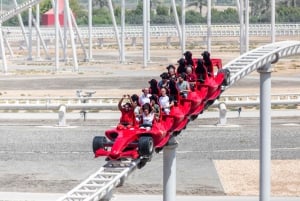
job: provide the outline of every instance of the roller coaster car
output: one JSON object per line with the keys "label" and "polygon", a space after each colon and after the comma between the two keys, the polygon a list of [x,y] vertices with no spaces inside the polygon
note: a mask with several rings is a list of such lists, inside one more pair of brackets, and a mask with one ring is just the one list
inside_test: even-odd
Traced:
{"label": "roller coaster car", "polygon": [[[122,129],[118,128],[112,129],[105,132],[106,137],[102,136],[98,136],[94,137],[93,142],[93,150],[96,157],[102,156],[106,156],[110,160],[120,160],[129,158],[134,159],[141,158],[141,163],[140,167],[144,166],[147,161],[151,160],[151,157],[154,150],[158,152],[164,147],[169,140],[170,136],[169,130],[171,125],[173,124],[172,119],[169,119],[164,121],[161,120],[153,122],[153,125],[151,129],[147,129],[136,127]],[[109,140],[108,142],[107,137]]]}
{"label": "roller coaster car", "polygon": [[[162,120],[165,121],[168,119],[172,119],[172,125],[169,129],[168,131],[173,133],[174,135],[178,135],[182,129],[184,129],[189,121],[188,116],[192,106],[192,100],[186,98],[182,98],[180,94],[180,92],[176,86],[176,82],[170,89],[171,93],[170,93],[175,99],[175,103],[173,107],[171,107],[170,112],[169,114],[163,114],[162,116]],[[170,81],[169,86],[171,86],[172,81]]]}
{"label": "roller coaster car", "polygon": [[208,73],[205,74],[204,81],[197,83],[197,90],[200,90],[204,88],[207,88],[207,92],[205,108],[213,104],[215,100],[219,98],[219,97],[222,92],[222,88],[224,85],[228,85],[229,81],[229,71],[224,69],[222,69],[222,63],[221,59],[211,59],[212,64],[213,68],[212,68],[212,72]]}
{"label": "roller coaster car", "polygon": [[108,160],[136,159],[141,159],[138,167],[141,168],[150,160],[154,150],[157,152],[161,150],[168,142],[171,136],[172,135],[176,136],[184,129],[190,120],[194,120],[205,108],[212,104],[220,95],[222,91],[222,87],[229,84],[229,71],[225,69],[222,69],[221,59],[211,59],[213,67],[217,67],[217,71],[215,74],[213,68],[210,75],[206,74],[203,81],[196,81],[196,86],[194,91],[189,92],[187,98],[182,98],[176,86],[175,82],[170,81],[169,86],[172,82],[172,87],[169,87],[171,96],[175,97],[176,103],[170,110],[170,114],[162,114],[158,121],[154,121],[151,129],[140,128],[137,126],[129,128],[121,128],[117,127],[105,132],[106,137],[102,136],[96,136],[93,140],[93,149],[95,157],[106,156]]}

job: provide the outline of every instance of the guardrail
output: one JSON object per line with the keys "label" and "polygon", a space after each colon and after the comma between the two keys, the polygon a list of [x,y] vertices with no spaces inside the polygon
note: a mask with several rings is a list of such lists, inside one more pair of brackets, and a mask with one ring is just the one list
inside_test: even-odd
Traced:
{"label": "guardrail", "polygon": [[19,97],[15,98],[0,98],[0,110],[57,110],[60,106],[64,105],[69,110],[94,110],[92,109],[99,110],[113,110],[117,109],[117,104],[120,98],[114,98],[92,97],[81,97],[83,98],[77,97],[34,97],[30,98],[26,97]]}
{"label": "guardrail", "polygon": [[[98,97],[30,97],[6,98],[0,97],[0,110],[8,111],[17,111],[21,110],[32,111],[37,111],[54,110],[58,112],[58,126],[66,126],[66,113],[75,110],[79,110],[83,115],[84,120],[86,119],[86,115],[87,111],[92,110],[118,110],[117,104],[120,99],[119,97],[117,98],[112,97],[108,98]],[[218,100],[216,100],[212,107],[219,107],[222,102],[227,106],[235,107],[250,106],[258,106],[260,103],[260,99],[259,95],[227,95],[222,97]],[[300,94],[273,94],[271,98],[271,105],[300,105]]]}
{"label": "guardrail", "polygon": [[[211,33],[213,37],[225,37],[223,36],[235,37],[239,36],[240,28],[240,24],[229,24],[227,25],[212,25],[211,29]],[[175,25],[152,25],[150,28],[150,37],[177,37],[178,35],[177,30]],[[300,36],[300,24],[276,24],[276,35],[281,36]],[[271,24],[249,24],[249,36],[269,36],[271,31]],[[207,25],[186,25],[186,37],[207,37]],[[111,26],[104,26],[102,27],[93,27],[92,36],[94,38],[114,38],[114,28]],[[143,25],[137,25],[135,26],[125,26],[125,38],[139,38],[143,37]],[[17,27],[3,27],[2,29],[6,34],[6,38],[9,40],[23,40],[24,38],[21,30]],[[42,37],[47,40],[54,39],[55,37],[54,27],[40,27]],[[88,38],[89,34],[88,27],[79,27],[81,38]],[[33,31],[33,38],[36,38],[35,33],[37,32]],[[121,32],[121,27],[118,27],[120,34]],[[28,28],[26,28],[26,32],[29,33]]]}
{"label": "guardrail", "polygon": [[[220,99],[216,101],[214,105],[216,105],[221,102],[224,102],[226,105],[231,106],[256,106],[260,104],[260,96],[258,95],[228,95],[220,97]],[[271,104],[274,105],[291,105],[300,104],[300,94],[273,94],[271,97]]]}
{"label": "guardrail", "polygon": [[[108,98],[100,97],[37,97],[17,97],[19,98],[10,97],[6,98],[2,97],[0,99],[0,110],[58,110],[63,104],[67,110],[117,110],[117,105],[120,98],[112,97],[106,97]],[[223,95],[214,105],[223,102],[229,106],[248,106],[259,105],[259,95]],[[300,94],[289,93],[291,94],[273,94],[271,97],[271,101],[273,105],[287,105],[300,104]]]}

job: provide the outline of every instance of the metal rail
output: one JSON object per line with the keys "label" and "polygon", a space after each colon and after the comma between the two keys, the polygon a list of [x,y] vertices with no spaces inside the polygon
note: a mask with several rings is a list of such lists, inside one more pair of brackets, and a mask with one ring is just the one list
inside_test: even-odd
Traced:
{"label": "metal rail", "polygon": [[133,161],[111,161],[106,164],[80,184],[70,191],[64,196],[56,201],[94,201],[109,200],[113,189],[118,186],[121,186],[130,173],[131,173],[135,170],[139,160]]}
{"label": "metal rail", "polygon": [[[69,97],[61,98],[63,97],[37,97],[27,98],[0,98],[0,110],[58,110],[62,104],[69,110],[117,110],[117,106],[119,98],[88,97],[79,98]],[[223,102],[229,106],[244,106],[259,105],[259,95],[223,95],[214,105],[218,103]],[[274,105],[285,105],[300,104],[300,94],[294,93],[288,94],[273,94],[271,98],[271,103]]]}
{"label": "metal rail", "polygon": [[277,62],[278,59],[284,57],[295,55],[300,53],[300,41],[284,41],[265,45],[255,49],[246,53],[226,64],[223,68],[225,69],[229,69],[230,73],[230,85],[225,88],[233,86],[236,82],[245,77],[245,76],[269,63]]}
{"label": "metal rail", "polygon": [[[213,37],[238,37],[240,33],[239,25],[237,24],[227,25],[211,25],[211,32]],[[178,33],[174,25],[152,25],[150,28],[150,37],[177,37]],[[276,24],[276,36],[300,36],[300,24]],[[186,37],[207,37],[207,25],[186,25]],[[113,27],[109,26],[105,26],[101,27],[93,27],[93,31],[92,38],[106,38],[113,39],[115,31]],[[252,24],[249,28],[249,36],[269,36],[271,29],[269,24]],[[143,26],[125,26],[125,38],[143,38]],[[9,41],[22,40],[24,38],[21,31],[18,27],[3,27],[7,34],[7,38]],[[48,40],[52,40],[56,37],[53,31],[53,27],[41,27],[41,34],[44,39]],[[80,36],[83,38],[89,38],[89,32],[88,27],[79,27]],[[34,39],[36,32],[33,32]],[[119,33],[121,28],[119,26]],[[27,28],[27,33],[29,32]]]}
{"label": "metal rail", "polygon": [[2,23],[8,20],[24,11],[30,7],[35,5],[42,1],[43,0],[28,0],[23,3],[12,9],[7,12],[6,12],[1,15],[0,16],[0,23]]}

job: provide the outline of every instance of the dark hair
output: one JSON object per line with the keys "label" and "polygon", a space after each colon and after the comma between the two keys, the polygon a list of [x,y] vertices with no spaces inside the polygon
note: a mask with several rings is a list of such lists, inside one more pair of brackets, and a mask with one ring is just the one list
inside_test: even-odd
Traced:
{"label": "dark hair", "polygon": [[181,58],[176,62],[180,65],[185,65],[185,59],[183,58]]}
{"label": "dark hair", "polygon": [[142,107],[142,110],[148,109],[150,113],[152,110],[151,105],[149,103],[145,103]]}
{"label": "dark hair", "polygon": [[139,98],[139,96],[137,94],[133,94],[131,97],[132,101],[134,102],[134,101],[138,102]]}
{"label": "dark hair", "polygon": [[149,81],[147,82],[151,85],[153,84],[157,84],[157,83],[156,79],[152,79]]}
{"label": "dark hair", "polygon": [[205,58],[209,58],[210,57],[210,53],[208,51],[204,51],[201,55]]}
{"label": "dark hair", "polygon": [[178,75],[178,77],[182,77],[185,81],[186,77],[186,74],[184,73],[182,73]]}
{"label": "dark hair", "polygon": [[197,62],[197,66],[203,65],[203,60],[202,59],[198,59]]}
{"label": "dark hair", "polygon": [[123,105],[126,106],[127,106],[131,108],[132,107],[131,103],[127,102]]}
{"label": "dark hair", "polygon": [[192,53],[190,51],[186,51],[183,55],[187,57],[192,57]]}
{"label": "dark hair", "polygon": [[197,64],[197,66],[195,70],[196,74],[202,74],[206,72],[206,70],[202,59],[198,59]]}
{"label": "dark hair", "polygon": [[156,95],[152,95],[149,99],[151,100],[149,101],[154,100],[155,104],[158,104],[158,97]]}
{"label": "dark hair", "polygon": [[179,92],[177,86],[176,87],[176,82],[174,80],[170,80],[169,85],[169,97],[172,96],[174,97],[174,100],[177,100],[177,96]]}
{"label": "dark hair", "polygon": [[166,72],[164,72],[159,76],[163,79],[169,79],[169,74]]}
{"label": "dark hair", "polygon": [[168,70],[171,68],[173,68],[175,71],[175,66],[171,64],[165,68]]}
{"label": "dark hair", "polygon": [[159,94],[159,90],[157,80],[156,79],[152,79],[148,82],[150,85],[150,86],[149,90],[150,94],[154,94],[158,95]]}

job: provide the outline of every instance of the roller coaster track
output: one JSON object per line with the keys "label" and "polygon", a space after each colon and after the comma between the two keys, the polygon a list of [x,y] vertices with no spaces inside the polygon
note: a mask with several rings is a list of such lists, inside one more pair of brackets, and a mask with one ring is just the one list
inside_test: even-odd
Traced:
{"label": "roller coaster track", "polygon": [[295,55],[300,53],[300,41],[284,41],[265,45],[248,52],[233,60],[224,66],[225,69],[229,69],[230,73],[230,85],[225,88],[233,86],[236,82],[245,77],[245,76],[269,63],[276,63],[278,59],[283,57]]}
{"label": "roller coaster track", "polygon": [[[57,201],[90,201],[109,200],[109,196],[112,192],[113,188],[118,186],[122,184],[126,178],[136,167],[139,161],[131,161],[133,162],[117,163],[115,166],[113,163],[109,162],[99,170],[60,199]],[[224,89],[225,90],[233,85],[238,81],[243,78],[250,73],[260,68],[269,63],[276,62],[280,58],[300,54],[300,41],[286,41],[266,45],[253,50],[242,55],[238,58],[230,62],[223,67],[231,71],[230,78],[230,82],[229,86]]]}
{"label": "roller coaster track", "polygon": [[131,162],[125,161],[126,162],[111,161],[99,169],[99,170],[73,189],[64,196],[57,200],[59,201],[97,201],[105,199],[109,199],[107,197],[115,187],[122,185],[125,179],[136,167],[140,160],[136,160]]}
{"label": "roller coaster track", "polygon": [[43,0],[30,0],[28,1],[27,1],[10,10],[9,11],[4,13],[1,15],[0,16],[0,23],[2,23],[6,21],[19,14],[27,9],[32,6],[34,6]]}

